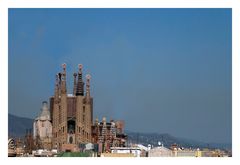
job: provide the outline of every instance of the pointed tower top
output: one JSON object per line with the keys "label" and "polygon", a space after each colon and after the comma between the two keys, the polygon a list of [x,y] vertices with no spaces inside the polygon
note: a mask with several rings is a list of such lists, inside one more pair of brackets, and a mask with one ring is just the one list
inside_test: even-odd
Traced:
{"label": "pointed tower top", "polygon": [[87,100],[89,103],[90,99],[89,101],[90,95],[90,83],[91,75],[89,74],[86,75],[86,81],[87,79],[86,84],[86,94]]}
{"label": "pointed tower top", "polygon": [[82,64],[78,64],[79,69],[82,69],[83,67],[83,65]]}
{"label": "pointed tower top", "polygon": [[78,70],[79,68],[78,74],[82,74],[82,70],[83,66],[82,64],[78,64]]}
{"label": "pointed tower top", "polygon": [[58,84],[58,78],[59,78],[58,74],[56,74],[55,79],[55,84]]}
{"label": "pointed tower top", "polygon": [[91,75],[89,74],[87,74],[86,77],[87,80],[90,80],[91,79]]}
{"label": "pointed tower top", "polygon": [[84,84],[82,78],[82,70],[83,66],[84,65],[80,64],[78,66],[79,69],[78,74],[78,78],[76,90],[76,96],[80,96],[78,95],[83,96],[84,94]]}
{"label": "pointed tower top", "polygon": [[106,125],[106,117],[103,117],[102,120],[103,124]]}
{"label": "pointed tower top", "polygon": [[67,93],[66,82],[66,65],[64,62],[62,65],[63,71],[62,76],[61,89],[61,94],[66,94]]}
{"label": "pointed tower top", "polygon": [[57,103],[59,98],[59,80],[60,82],[59,78],[59,74],[56,74],[55,79],[55,84],[54,97],[54,102]]}
{"label": "pointed tower top", "polygon": [[62,76],[64,81],[65,79],[66,81],[66,63],[63,63],[62,65],[63,71]]}
{"label": "pointed tower top", "polygon": [[63,63],[62,66],[63,70],[66,70],[66,63]]}
{"label": "pointed tower top", "polygon": [[77,77],[77,73],[74,73],[73,76],[74,76],[74,80],[73,91],[73,95],[76,95],[77,86],[77,82],[76,77]]}
{"label": "pointed tower top", "polygon": [[63,70],[63,74],[66,74],[66,63],[63,63],[62,66]]}

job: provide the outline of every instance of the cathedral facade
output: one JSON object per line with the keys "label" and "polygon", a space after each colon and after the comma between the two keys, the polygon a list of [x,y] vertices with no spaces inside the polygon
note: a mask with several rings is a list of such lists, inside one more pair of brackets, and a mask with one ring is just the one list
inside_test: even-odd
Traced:
{"label": "cathedral facade", "polygon": [[[86,86],[83,80],[82,71],[82,67],[81,63],[78,67],[78,73],[74,73],[73,76],[74,80],[73,85],[73,90],[72,94],[68,94],[67,91],[66,81],[67,79],[66,68],[66,64],[62,64],[62,71],[56,75],[55,89],[54,96],[50,97],[50,111],[52,122],[52,147],[61,151],[73,151],[78,149],[81,143],[92,143],[92,132],[91,128],[93,119],[93,99],[90,95],[90,80],[91,76],[89,75],[86,76]],[[84,85],[86,88],[84,91]]]}

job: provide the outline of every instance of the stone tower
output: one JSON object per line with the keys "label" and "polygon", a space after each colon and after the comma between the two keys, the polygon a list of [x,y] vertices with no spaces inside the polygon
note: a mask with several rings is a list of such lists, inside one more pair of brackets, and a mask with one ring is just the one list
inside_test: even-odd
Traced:
{"label": "stone tower", "polygon": [[35,118],[33,125],[33,130],[34,128],[33,135],[33,136],[35,140],[38,135],[40,139],[49,138],[53,137],[52,136],[52,125],[50,117],[50,113],[48,107],[48,105],[46,101],[43,101],[42,103],[42,107],[41,112],[38,117]]}
{"label": "stone tower", "polygon": [[36,147],[39,149],[51,149],[52,139],[52,124],[50,116],[50,112],[48,108],[48,104],[47,101],[43,101],[42,103],[42,107],[41,112],[38,117],[35,118],[33,125],[33,138],[35,142]]}
{"label": "stone tower", "polygon": [[87,143],[92,142],[91,132],[93,108],[93,99],[90,95],[90,75],[86,75],[86,93],[84,90],[84,82],[82,78],[82,65],[80,64],[78,68],[78,73],[74,73],[73,94],[67,94],[66,79],[66,64],[62,64],[63,71],[56,75],[55,90],[54,95],[50,99],[50,107],[52,123],[53,127],[52,132],[53,130],[53,137],[52,141],[53,143],[53,147],[61,151],[71,150],[72,151],[78,149],[81,143]]}

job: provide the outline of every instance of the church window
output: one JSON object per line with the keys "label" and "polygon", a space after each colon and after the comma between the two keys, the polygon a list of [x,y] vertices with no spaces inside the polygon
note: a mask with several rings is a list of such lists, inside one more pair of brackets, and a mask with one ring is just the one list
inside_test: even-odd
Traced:
{"label": "church window", "polygon": [[74,143],[73,142],[73,137],[70,137],[69,140],[70,144]]}
{"label": "church window", "polygon": [[85,121],[85,114],[83,114],[83,124]]}

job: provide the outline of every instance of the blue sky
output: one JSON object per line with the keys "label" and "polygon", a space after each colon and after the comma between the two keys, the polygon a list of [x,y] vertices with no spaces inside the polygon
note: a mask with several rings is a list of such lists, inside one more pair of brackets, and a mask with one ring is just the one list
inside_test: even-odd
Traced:
{"label": "blue sky", "polygon": [[16,115],[34,118],[38,114],[43,100],[48,100],[54,91],[55,74],[61,70],[61,63],[67,63],[68,94],[72,92],[73,77],[72,73],[77,71],[77,64],[82,63],[84,67],[84,73],[92,74],[91,93],[94,98],[94,116],[101,119],[104,115],[109,119],[125,119],[126,129],[134,131],[147,132],[169,133],[175,136],[182,137],[208,142],[231,142],[231,125],[232,119],[231,92],[232,28],[232,9],[9,9],[9,112]]}

